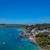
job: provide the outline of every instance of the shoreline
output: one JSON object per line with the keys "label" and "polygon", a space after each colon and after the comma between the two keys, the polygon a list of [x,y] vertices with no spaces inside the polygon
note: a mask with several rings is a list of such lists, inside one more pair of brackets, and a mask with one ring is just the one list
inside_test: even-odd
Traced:
{"label": "shoreline", "polygon": [[25,34],[27,35],[25,36],[29,35],[29,36],[28,40],[32,43],[33,43],[37,44],[37,45],[39,49],[40,50],[42,50],[40,46],[39,46],[37,42],[35,36],[34,38],[31,34],[27,34],[25,30],[23,28],[22,32]]}
{"label": "shoreline", "polygon": [[[50,48],[45,48],[47,47],[44,48],[41,46],[39,44],[36,40],[37,38],[30,34],[32,33],[30,32],[31,33],[27,33],[27,29],[25,27],[22,31],[27,34],[29,34],[29,40],[32,40],[30,41],[35,42],[36,41],[40,48],[40,50],[50,50]],[[28,26],[28,28],[29,28],[29,27]],[[26,36],[27,36],[27,35],[26,34]]]}

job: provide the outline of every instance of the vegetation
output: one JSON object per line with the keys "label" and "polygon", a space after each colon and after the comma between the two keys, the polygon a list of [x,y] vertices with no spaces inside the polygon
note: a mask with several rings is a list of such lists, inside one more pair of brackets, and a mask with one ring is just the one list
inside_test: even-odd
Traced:
{"label": "vegetation", "polygon": [[26,30],[28,28],[30,28],[32,31],[32,29],[37,28],[37,30],[41,30],[46,29],[50,30],[50,24],[37,24],[35,25],[25,25]]}
{"label": "vegetation", "polygon": [[[38,33],[35,37],[38,44],[43,48],[45,49],[43,50],[50,50],[50,35],[49,37],[50,32],[44,32],[42,33]],[[38,31],[43,30],[45,29],[50,31],[50,24],[37,24],[35,25],[25,25],[26,32],[31,33],[31,30],[35,28],[37,29],[35,30],[40,30]],[[33,36],[33,35],[32,34],[32,36]]]}
{"label": "vegetation", "polygon": [[[50,30],[50,24],[40,24],[32,25],[28,25],[16,24],[0,24],[0,27],[24,27],[26,32],[29,33],[31,33],[31,30],[35,28],[37,29],[35,30],[41,30],[46,29]],[[48,48],[46,49],[50,50],[50,38],[49,34],[50,34],[49,32],[42,32],[44,33],[39,33],[35,36],[36,40],[41,47],[44,48]],[[33,36],[32,34],[31,36]]]}
{"label": "vegetation", "polygon": [[44,48],[49,49],[50,47],[50,36],[48,36],[50,33],[46,32],[42,33],[40,33],[36,35],[36,40],[41,47]]}

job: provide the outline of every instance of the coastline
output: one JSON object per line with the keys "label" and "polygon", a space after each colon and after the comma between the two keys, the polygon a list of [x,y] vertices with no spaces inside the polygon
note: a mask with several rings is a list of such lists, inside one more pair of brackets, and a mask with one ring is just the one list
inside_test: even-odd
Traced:
{"label": "coastline", "polygon": [[42,50],[40,46],[38,44],[36,40],[36,37],[34,37],[29,33],[26,32],[25,29],[22,29],[22,32],[27,36],[29,36],[28,39],[32,44],[34,43],[38,46],[39,50]]}
{"label": "coastline", "polygon": [[[40,43],[35,40],[37,39],[38,40],[35,36],[39,34],[39,33],[36,32],[36,27],[34,30],[33,28],[33,33],[35,30],[35,35],[30,32],[30,27],[31,29],[32,31],[32,29],[31,25],[27,25],[27,27],[23,29],[23,32],[26,33],[26,37],[28,33],[29,37],[29,41],[30,40],[33,42],[37,42],[37,43],[39,46],[41,50],[50,50],[50,48],[47,47],[46,49],[46,46],[42,46],[38,44]],[[50,30],[49,30],[47,25],[44,25],[47,26],[47,29],[44,29],[46,27],[43,26],[41,27],[45,27],[43,29],[42,31],[38,30],[40,33],[47,33],[50,32]],[[48,35],[48,34],[45,35],[49,36]],[[46,34],[44,34],[42,34],[44,35]],[[50,28],[50,27],[49,26],[49,28]],[[41,41],[42,41],[42,40],[41,39]],[[45,43],[45,45],[46,45],[46,44]],[[49,47],[50,47],[50,46],[49,45]],[[43,49],[43,47],[44,47],[44,48]],[[49,33],[49,34],[50,34],[50,33]]]}

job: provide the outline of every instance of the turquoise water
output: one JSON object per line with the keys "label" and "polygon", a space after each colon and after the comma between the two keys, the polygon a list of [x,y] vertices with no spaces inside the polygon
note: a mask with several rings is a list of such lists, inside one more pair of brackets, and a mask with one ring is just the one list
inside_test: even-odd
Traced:
{"label": "turquoise water", "polygon": [[28,41],[22,40],[19,38],[19,35],[21,31],[19,29],[21,28],[0,28],[0,50],[39,50],[38,46],[34,43],[33,44]]}

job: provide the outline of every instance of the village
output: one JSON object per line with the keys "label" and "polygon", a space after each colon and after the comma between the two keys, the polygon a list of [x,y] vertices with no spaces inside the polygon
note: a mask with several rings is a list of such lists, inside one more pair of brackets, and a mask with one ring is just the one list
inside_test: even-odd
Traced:
{"label": "village", "polygon": [[[33,42],[38,43],[41,48],[45,50],[50,50],[50,29],[48,29],[48,25],[45,30],[44,26],[42,30],[41,28],[39,29],[40,28],[36,29],[38,28],[33,28],[33,25],[27,25],[23,30],[24,34],[22,35],[26,37]],[[37,25],[37,27],[38,27],[38,26]]]}

